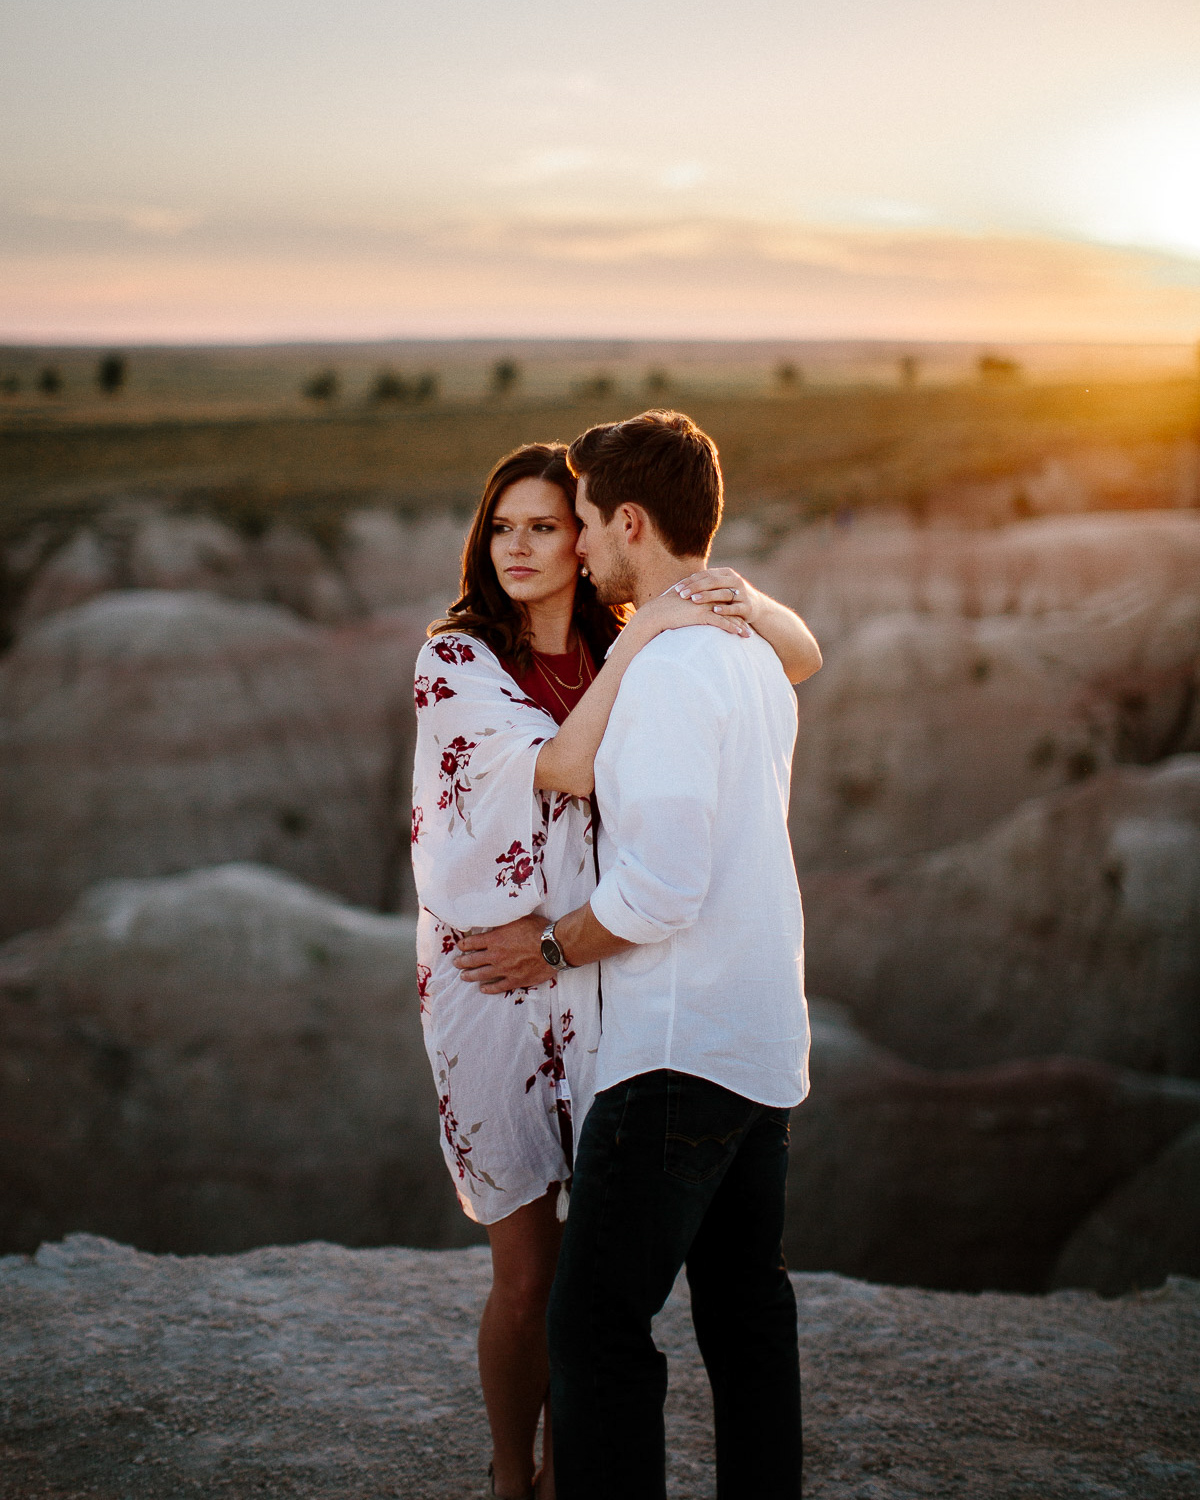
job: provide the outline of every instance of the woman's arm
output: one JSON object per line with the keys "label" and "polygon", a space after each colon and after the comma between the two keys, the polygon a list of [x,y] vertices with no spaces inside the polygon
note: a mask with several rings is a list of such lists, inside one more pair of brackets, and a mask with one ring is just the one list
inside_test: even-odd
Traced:
{"label": "woman's arm", "polygon": [[769,643],[779,658],[789,681],[796,685],[814,674],[823,664],[819,646],[805,623],[794,611],[755,588],[733,569],[718,567],[695,573],[675,586],[682,597],[696,604],[709,605],[719,616],[742,618]]}
{"label": "woman's arm", "polygon": [[715,613],[700,600],[686,601],[673,589],[642,606],[621,632],[600,671],[580,701],[559,728],[557,734],[540,748],[536,763],[534,784],[538,788],[586,798],[594,789],[594,761],[625,671],[637,652],[662,631],[700,624],[712,625],[743,636],[750,634],[740,619]]}

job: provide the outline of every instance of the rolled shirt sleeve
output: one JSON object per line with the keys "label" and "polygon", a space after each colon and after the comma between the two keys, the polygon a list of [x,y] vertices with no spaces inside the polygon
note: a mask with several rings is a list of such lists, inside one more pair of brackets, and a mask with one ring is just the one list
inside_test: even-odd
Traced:
{"label": "rolled shirt sleeve", "polygon": [[608,931],[634,944],[654,944],[695,923],[709,888],[721,744],[726,712],[700,673],[642,652],[630,665],[620,687],[607,732],[620,745],[621,801],[617,823],[605,830],[617,853],[590,899],[594,916]]}

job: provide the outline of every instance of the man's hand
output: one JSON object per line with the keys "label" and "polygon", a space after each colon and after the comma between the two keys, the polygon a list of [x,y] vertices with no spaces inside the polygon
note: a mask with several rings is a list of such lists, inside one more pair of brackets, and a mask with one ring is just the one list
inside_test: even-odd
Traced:
{"label": "man's hand", "polygon": [[536,914],[521,918],[483,934],[466,936],[459,942],[460,956],[453,961],[466,980],[479,984],[483,994],[501,994],[517,989],[542,985],[554,976],[555,970],[541,957],[540,940],[548,919]]}

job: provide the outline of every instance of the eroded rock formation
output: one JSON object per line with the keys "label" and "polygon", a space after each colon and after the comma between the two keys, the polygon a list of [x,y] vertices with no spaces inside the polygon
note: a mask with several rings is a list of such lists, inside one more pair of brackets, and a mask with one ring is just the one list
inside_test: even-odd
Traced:
{"label": "eroded rock formation", "polygon": [[162,874],[237,859],[269,863],[364,906],[393,907],[403,890],[412,736],[411,673],[426,621],[424,611],[397,613],[338,631],[325,631],[276,606],[235,603],[200,592],[138,590],[105,595],[43,621],[0,664],[0,935],[54,921],[81,891],[100,878]]}
{"label": "eroded rock formation", "polygon": [[1050,1280],[1055,1287],[1088,1287],[1110,1296],[1132,1288],[1157,1286],[1170,1270],[1200,1278],[1200,1126],[1194,1126],[1171,1142],[1153,1162],[1120,1186],[1076,1229],[1061,1253]]}
{"label": "eroded rock formation", "polygon": [[[420,1038],[412,921],[362,912],[260,867],[230,866],[170,878],[106,883],[87,893],[61,923],[0,947],[0,1039],[10,1082],[0,1099],[0,1215],[9,1248],[25,1248],[71,1229],[89,1229],[159,1250],[217,1251],[316,1237],[351,1243],[454,1244],[473,1236],[453,1201],[437,1142],[437,1107]],[[1145,1166],[1200,1117],[1200,1085],[1128,1075],[1096,1063],[1057,1058],[939,1076],[868,1043],[839,1010],[816,1006],[812,1097],[795,1112],[788,1250],[794,1265],[935,1286],[1034,1289],[1043,1285],[1066,1239],[1101,1200]]]}
{"label": "eroded rock formation", "polygon": [[1155,611],[1184,596],[1195,596],[1200,567],[1200,518],[1195,513],[1158,511],[1138,514],[1111,513],[1049,517],[983,531],[945,526],[916,527],[865,519],[850,526],[818,525],[794,529],[759,565],[765,583],[805,616],[825,648],[835,655],[842,642],[864,622],[888,613],[960,619],[1086,615],[1125,603]]}
{"label": "eroded rock formation", "polygon": [[1080,785],[1026,803],[984,835],[933,854],[876,863],[866,868],[809,875],[804,881],[808,975],[812,988],[847,1004],[871,1038],[915,1062],[942,1069],[1064,1053],[1148,1072],[1200,1078],[1200,1011],[1195,1004],[1200,963],[1200,756],[1188,754],[1151,769],[1115,768]]}
{"label": "eroded rock formation", "polygon": [[457,582],[465,525],[461,516],[436,509],[427,516],[401,517],[386,507],[351,510],[333,536],[287,519],[254,516],[255,525],[241,531],[205,511],[199,498],[185,511],[153,498],[119,497],[103,507],[46,558],[24,592],[15,626],[21,636],[48,616],[107,592],[132,588],[213,592],[235,601],[281,603],[305,620],[337,626],[432,598],[431,617],[452,594]]}
{"label": "eroded rock formation", "polygon": [[[1133,1074],[1081,1059],[1043,1057],[944,1074],[913,1066],[866,1040],[838,1007],[813,1003],[812,1093],[793,1113],[786,1249],[790,1266],[806,1270],[829,1269],[878,1281],[952,1289],[1045,1290],[1067,1238],[1103,1198],[1133,1179],[1200,1118],[1200,1084]],[[1194,1269],[1195,1256],[1185,1250],[1166,1197],[1143,1194],[1143,1265],[1157,1268],[1153,1281],[1111,1269],[1102,1288],[1091,1276],[1092,1261],[1079,1260],[1076,1284],[1116,1293]]]}
{"label": "eroded rock formation", "polygon": [[929,851],[978,834],[1027,798],[1062,788],[1114,763],[1148,764],[1200,747],[1200,585],[1188,589],[1152,605],[1139,598],[1118,600],[1091,613],[1075,611],[1042,618],[935,618],[906,613],[879,617],[854,631],[822,672],[801,690],[790,822],[800,872],[855,866],[881,857]]}
{"label": "eroded rock formation", "polygon": [[274,872],[247,866],[231,866],[165,879],[111,882],[89,892],[57,926],[20,937],[0,950],[0,1026],[5,1073],[0,1099],[0,1223],[6,1249],[32,1249],[41,1240],[83,1227],[159,1250],[220,1252],[265,1243],[320,1238],[352,1243],[454,1244],[469,1238],[439,1152],[437,1102],[421,1040],[412,919],[358,911]]}

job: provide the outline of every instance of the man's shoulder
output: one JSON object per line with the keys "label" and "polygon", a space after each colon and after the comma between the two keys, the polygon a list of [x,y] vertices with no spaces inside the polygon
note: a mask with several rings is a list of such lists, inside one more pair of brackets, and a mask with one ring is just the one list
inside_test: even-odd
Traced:
{"label": "man's shoulder", "polygon": [[641,674],[660,676],[672,672],[677,673],[682,685],[697,678],[715,686],[722,682],[731,684],[742,678],[777,669],[782,677],[782,670],[773,649],[757,633],[747,639],[709,625],[697,625],[661,632],[636,655],[628,670],[633,673],[641,662]]}
{"label": "man's shoulder", "polygon": [[687,666],[712,662],[731,649],[747,643],[742,639],[710,625],[697,624],[663,631],[639,651],[633,662],[642,661],[644,665],[659,663]]}

